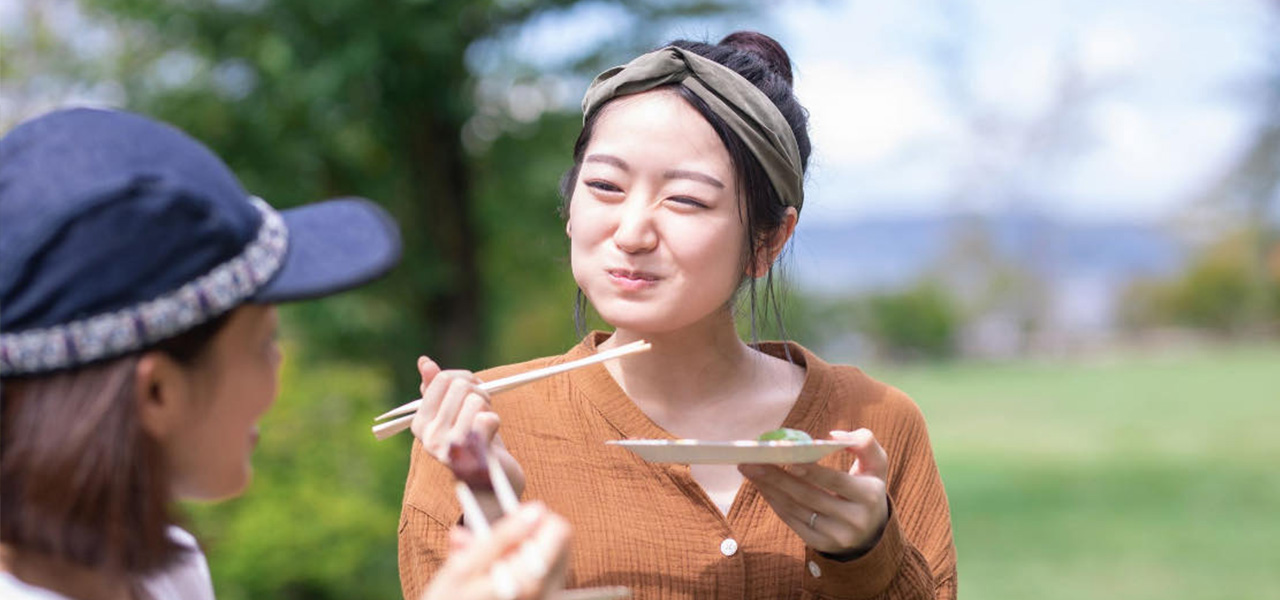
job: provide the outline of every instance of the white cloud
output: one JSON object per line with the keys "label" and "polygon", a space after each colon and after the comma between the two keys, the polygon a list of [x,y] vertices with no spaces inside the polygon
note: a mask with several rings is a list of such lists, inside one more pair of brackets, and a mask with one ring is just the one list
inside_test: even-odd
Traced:
{"label": "white cloud", "polygon": [[[1053,198],[1052,208],[1087,217],[1160,217],[1178,208],[1223,170],[1247,138],[1254,110],[1237,93],[1272,67],[1260,58],[1273,47],[1260,3],[1250,0],[1203,2],[1172,0],[1155,10],[1143,0],[972,0],[952,5],[950,18],[939,17],[941,4],[927,2],[814,4],[805,9],[779,11],[789,35],[781,36],[797,64],[798,94],[810,109],[816,164],[809,185],[816,209],[834,215],[883,211],[940,209],[973,174],[994,186],[978,194],[1000,194],[1000,177],[1009,176],[1025,199]],[[1041,151],[1020,145],[1017,128],[1037,124],[1057,101],[1065,77],[1072,73],[1087,84],[1108,83],[1080,101],[1082,118],[1066,122],[1066,136],[1083,144],[1044,149],[1064,154],[1047,161],[1026,153]],[[1000,124],[996,130],[966,133],[969,118]],[[966,105],[965,96],[949,96],[948,72],[976,104]],[[999,199],[970,197],[976,207]]]}
{"label": "white cloud", "polygon": [[1163,208],[1185,202],[1225,168],[1248,131],[1249,118],[1238,111],[1223,107],[1207,106],[1148,111],[1118,101],[1099,105],[1091,121],[1102,139],[1096,150],[1079,159],[1058,184],[1062,193],[1078,199],[1074,210],[1078,212],[1108,211],[1133,215],[1159,213]]}
{"label": "white cloud", "polygon": [[930,88],[931,75],[917,63],[905,61],[885,64],[871,68],[851,68],[833,61],[820,61],[807,67],[803,77],[797,83],[797,93],[810,112],[811,135],[815,146],[823,149],[824,162],[830,167],[855,167],[890,160],[907,148],[923,139],[949,135],[954,126],[952,117]]}

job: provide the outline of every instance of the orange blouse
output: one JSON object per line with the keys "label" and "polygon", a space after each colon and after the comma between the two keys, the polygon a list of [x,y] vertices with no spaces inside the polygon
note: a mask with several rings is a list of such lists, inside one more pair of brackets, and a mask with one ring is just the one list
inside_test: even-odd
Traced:
{"label": "orange blouse", "polygon": [[[829,365],[798,345],[789,344],[790,353],[807,372],[801,393],[783,425],[825,439],[831,430],[871,429],[889,456],[890,519],[878,544],[865,556],[846,562],[831,560],[810,549],[774,512],[749,481],[744,481],[728,514],[724,516],[692,477],[688,465],[650,464],[625,449],[604,445],[607,440],[627,438],[673,438],[634,405],[601,364],[545,379],[493,398],[502,421],[500,436],[526,472],[525,499],[539,499],[574,525],[568,588],[623,584],[633,589],[635,598],[705,598],[955,599],[956,562],[947,501],[919,408],[901,391],[876,381],[854,367]],[[399,529],[400,574],[405,598],[416,600],[447,556],[449,530],[461,518],[450,471],[414,443]],[[594,333],[565,355],[496,368],[479,374],[481,379],[490,380],[590,355],[609,334]],[[849,453],[837,452],[818,462],[847,471],[854,460]],[[765,343],[760,349],[775,356],[786,356],[782,343]]]}

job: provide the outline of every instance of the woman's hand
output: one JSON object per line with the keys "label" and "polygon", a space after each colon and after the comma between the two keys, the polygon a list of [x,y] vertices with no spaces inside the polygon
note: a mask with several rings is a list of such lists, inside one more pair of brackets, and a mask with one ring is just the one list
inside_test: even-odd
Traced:
{"label": "woman's hand", "polygon": [[[468,431],[475,430],[499,460],[517,495],[523,492],[525,481],[523,470],[506,449],[497,433],[500,425],[499,416],[492,410],[488,394],[478,387],[482,383],[472,372],[460,370],[443,370],[430,358],[422,357],[417,362],[422,382],[420,388],[423,401],[412,422],[411,430],[428,452],[443,462],[447,462],[448,448],[453,441],[463,439]],[[490,513],[487,499],[481,497],[481,502],[486,505],[486,513]]]}
{"label": "woman's hand", "polygon": [[868,429],[860,429],[853,432],[832,431],[832,438],[855,441],[847,450],[857,457],[848,473],[813,463],[783,467],[775,465],[740,465],[739,470],[752,482],[782,520],[798,534],[810,548],[830,554],[854,554],[868,550],[878,541],[888,518],[888,505],[885,480],[888,469],[887,455]]}
{"label": "woman's hand", "polygon": [[568,561],[569,526],[566,521],[538,504],[525,504],[520,510],[504,518],[494,526],[492,537],[479,541],[462,529],[454,529],[451,542],[452,555],[436,575],[424,595],[422,600],[524,600],[544,598],[562,588]]}

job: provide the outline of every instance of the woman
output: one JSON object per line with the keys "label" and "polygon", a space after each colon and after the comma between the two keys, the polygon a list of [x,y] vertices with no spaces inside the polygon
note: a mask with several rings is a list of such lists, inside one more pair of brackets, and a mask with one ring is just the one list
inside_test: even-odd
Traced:
{"label": "woman", "polygon": [[[803,174],[810,150],[805,112],[792,95],[790,60],[778,43],[759,33],[739,32],[714,45],[680,41],[599,75],[584,98],[584,124],[565,183],[572,270],[582,294],[615,332],[591,334],[567,354],[471,375],[440,371],[431,361],[420,361],[426,400],[413,428],[427,451],[415,447],[401,516],[401,581],[409,598],[425,584],[423,565],[442,562],[448,525],[459,521],[459,508],[443,490],[450,474],[430,454],[437,454],[450,436],[473,427],[494,438],[528,497],[539,499],[571,520],[576,533],[568,585],[627,585],[641,598],[955,598],[956,569],[947,502],[920,411],[907,396],[851,367],[829,365],[795,343],[744,344],[737,335],[732,313],[738,293],[745,287],[754,305],[757,279],[771,285],[770,268],[795,229],[803,199]],[[604,442],[621,438],[751,439],[780,425],[853,442],[850,450],[806,465],[653,465]],[[491,404],[474,383],[580,357],[639,339],[649,340],[652,351],[545,380],[495,398]]]}
{"label": "woman", "polygon": [[[397,228],[385,213],[365,200],[340,199],[278,213],[261,200],[247,196],[226,166],[202,145],[174,128],[125,112],[79,109],[54,112],[18,126],[0,141],[0,307],[0,597],[8,599],[213,599],[207,565],[191,534],[176,527],[171,503],[178,499],[214,500],[239,495],[251,478],[250,457],[258,436],[256,422],[276,398],[280,360],[275,303],[324,296],[366,283],[386,273],[401,257]],[[534,597],[556,581],[555,561],[564,556],[567,527],[536,504],[498,525],[491,542],[470,544],[443,568],[428,598]],[[512,560],[521,553],[539,556],[540,561]]]}

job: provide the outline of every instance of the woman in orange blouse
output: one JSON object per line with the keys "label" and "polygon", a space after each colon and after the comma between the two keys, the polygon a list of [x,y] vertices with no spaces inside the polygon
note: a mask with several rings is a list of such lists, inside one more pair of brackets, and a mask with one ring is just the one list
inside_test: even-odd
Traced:
{"label": "woman in orange blouse", "polygon": [[[419,360],[425,402],[415,421],[416,444],[406,488],[400,534],[401,577],[407,598],[417,596],[429,573],[422,564],[438,564],[447,556],[447,531],[461,516],[448,491],[449,472],[437,460],[451,436],[476,428],[493,441],[524,497],[540,500],[570,520],[576,531],[568,586],[626,585],[641,598],[955,598],[956,571],[948,508],[921,414],[909,397],[851,367],[829,365],[795,343],[744,344],[736,332],[733,307],[746,292],[754,325],[758,281],[763,280],[766,299],[772,298],[772,265],[795,230],[803,200],[803,176],[810,150],[806,114],[793,95],[790,59],[776,41],[756,32],[739,32],[714,45],[680,41],[599,75],[584,98],[584,125],[565,186],[573,274],[584,297],[616,331],[592,334],[567,354],[479,373],[442,371],[428,359]],[[750,439],[781,425],[852,442],[849,450],[806,465],[655,465],[603,442],[621,438]],[[577,358],[641,339],[650,341],[652,351],[554,377],[490,400],[477,382]]]}

